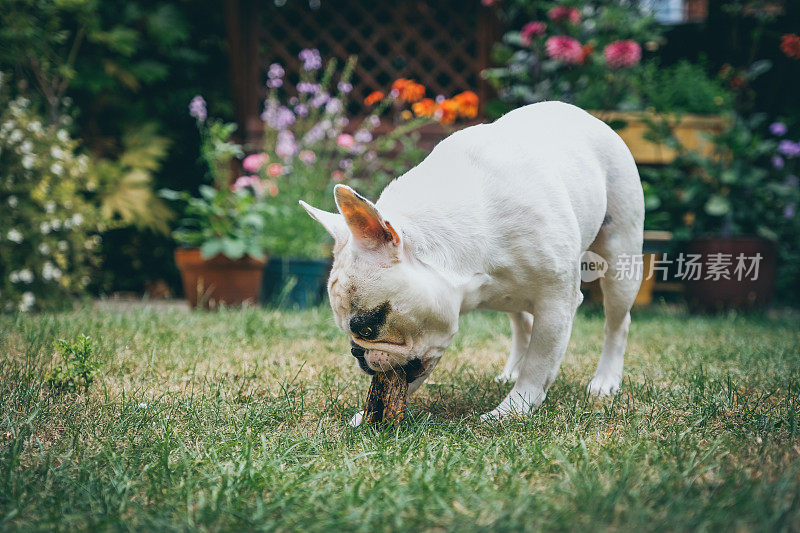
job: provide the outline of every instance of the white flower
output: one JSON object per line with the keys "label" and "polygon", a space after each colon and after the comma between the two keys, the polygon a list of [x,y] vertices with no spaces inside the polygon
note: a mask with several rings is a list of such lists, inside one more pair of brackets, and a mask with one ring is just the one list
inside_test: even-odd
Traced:
{"label": "white flower", "polygon": [[46,222],[42,222],[40,225],[40,229],[42,234],[46,234],[50,233],[51,229],[51,228],[50,224]]}
{"label": "white flower", "polygon": [[63,167],[61,164],[57,163],[53,163],[50,168],[51,172],[56,175],[61,175],[63,172]]}
{"label": "white flower", "polygon": [[141,409],[146,409],[148,408],[148,404],[144,402],[142,402],[138,404],[138,407]]}
{"label": "white flower", "polygon": [[62,225],[61,221],[57,219],[53,219],[50,223],[50,227],[51,226],[53,230],[57,230],[61,229]]}
{"label": "white flower", "polygon": [[14,208],[17,207],[18,203],[18,199],[17,197],[12,195],[8,197],[7,201],[10,207]]}
{"label": "white flower", "polygon": [[17,272],[19,281],[21,281],[27,284],[32,283],[34,278],[33,274],[31,270],[26,268]]}
{"label": "white flower", "polygon": [[47,261],[43,266],[42,271],[42,275],[45,280],[59,280],[62,276],[62,271],[53,265],[51,262]]}
{"label": "white flower", "polygon": [[15,283],[19,281],[19,273],[16,271],[12,271],[9,275],[9,280],[10,282]]}
{"label": "white flower", "polygon": [[35,297],[30,291],[23,293],[19,306],[19,310],[22,312],[26,312],[29,311],[35,302]]}
{"label": "white flower", "polygon": [[50,253],[50,247],[45,243],[41,243],[38,248],[40,252],[42,255],[46,255]]}
{"label": "white flower", "polygon": [[55,203],[51,201],[47,201],[45,205],[45,212],[49,214],[53,213],[55,209]]}
{"label": "white flower", "polygon": [[64,151],[62,151],[59,147],[55,146],[52,146],[50,150],[51,156],[55,159],[62,159],[64,155]]}
{"label": "white flower", "polygon": [[67,250],[68,248],[68,243],[65,241],[62,240],[57,243],[58,250],[63,252]]}
{"label": "white flower", "polygon": [[29,123],[28,128],[30,132],[36,133],[40,132],[42,129],[41,123],[38,121],[33,121]]}
{"label": "white flower", "polygon": [[33,146],[32,142],[29,140],[25,140],[20,144],[19,149],[22,154],[28,154],[32,152]]}
{"label": "white flower", "polygon": [[72,218],[71,220],[73,225],[76,226],[80,226],[83,222],[84,221],[83,216],[79,213],[75,213]]}
{"label": "white flower", "polygon": [[62,142],[66,142],[69,138],[68,132],[64,129],[60,129],[57,133],[57,139]]}
{"label": "white flower", "polygon": [[32,169],[35,161],[35,156],[31,155],[24,155],[21,162],[23,167],[24,168],[28,170]]}
{"label": "white flower", "polygon": [[8,140],[12,143],[16,143],[22,140],[23,136],[23,132],[19,129],[15,129],[10,135]]}
{"label": "white flower", "polygon": [[23,239],[23,235],[17,230],[13,229],[8,232],[7,237],[10,241],[17,243],[21,243]]}

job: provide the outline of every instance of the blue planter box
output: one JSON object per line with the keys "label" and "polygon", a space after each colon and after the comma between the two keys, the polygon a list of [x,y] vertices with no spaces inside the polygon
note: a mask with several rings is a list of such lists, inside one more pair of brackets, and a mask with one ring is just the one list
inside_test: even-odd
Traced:
{"label": "blue planter box", "polygon": [[272,306],[306,308],[318,305],[323,301],[326,293],[326,284],[332,261],[328,259],[300,259],[276,257],[271,257],[264,268],[260,296],[260,300],[264,306]]}

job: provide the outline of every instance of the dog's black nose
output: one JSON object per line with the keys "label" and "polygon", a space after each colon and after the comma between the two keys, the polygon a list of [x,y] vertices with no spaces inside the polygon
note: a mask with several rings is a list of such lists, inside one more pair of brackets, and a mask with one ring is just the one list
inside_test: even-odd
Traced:
{"label": "dog's black nose", "polygon": [[374,375],[375,371],[370,368],[367,363],[365,357],[366,350],[351,340],[351,353],[356,359],[361,369],[366,373],[370,375]]}

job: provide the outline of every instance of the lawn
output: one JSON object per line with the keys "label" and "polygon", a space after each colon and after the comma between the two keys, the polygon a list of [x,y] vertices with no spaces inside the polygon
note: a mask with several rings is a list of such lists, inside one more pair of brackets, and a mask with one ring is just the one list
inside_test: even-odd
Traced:
{"label": "lawn", "polygon": [[[328,308],[299,312],[253,310],[192,314],[175,307],[140,308],[104,304],[65,313],[0,318],[0,529],[333,530],[686,530],[765,531],[800,529],[800,335],[797,315],[694,317],[679,310],[658,308],[634,314],[622,392],[613,400],[597,401],[583,394],[602,345],[602,315],[592,310],[580,312],[562,371],[542,408],[531,417],[486,425],[477,416],[493,408],[511,386],[493,383],[509,347],[509,327],[505,315],[475,314],[462,318],[461,331],[428,385],[411,399],[407,419],[398,429],[349,428],[346,423],[364,400],[369,378],[358,371],[344,335],[335,329]],[[54,339],[74,340],[83,334],[91,337],[100,367],[88,392],[67,393],[46,383],[54,364]]]}

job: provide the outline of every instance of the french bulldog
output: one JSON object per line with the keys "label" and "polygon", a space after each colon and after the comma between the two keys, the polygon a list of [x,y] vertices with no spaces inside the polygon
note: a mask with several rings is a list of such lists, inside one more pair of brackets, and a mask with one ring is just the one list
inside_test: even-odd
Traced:
{"label": "french bulldog", "polygon": [[[511,319],[512,339],[510,356],[498,380],[515,382],[508,396],[482,419],[494,421],[511,414],[527,414],[540,406],[557,375],[569,341],[575,311],[582,302],[580,258],[587,249],[609,262],[601,283],[605,316],[605,339],[597,368],[587,390],[600,397],[616,393],[620,387],[632,305],[640,285],[641,269],[626,270],[627,258],[642,257],[644,206],[642,186],[632,155],[620,137],[603,122],[575,106],[558,102],[544,102],[518,108],[492,123],[464,128],[441,141],[422,163],[390,183],[374,204],[346,185],[338,184],[333,191],[339,213],[330,213],[299,202],[334,237],[333,264],[327,286],[336,324],[351,337],[352,352],[364,372],[371,373],[399,367],[414,367],[408,393],[414,393],[432,372],[458,330],[460,315],[479,308],[506,312]],[[358,413],[350,424],[362,421]]]}

